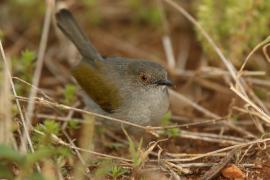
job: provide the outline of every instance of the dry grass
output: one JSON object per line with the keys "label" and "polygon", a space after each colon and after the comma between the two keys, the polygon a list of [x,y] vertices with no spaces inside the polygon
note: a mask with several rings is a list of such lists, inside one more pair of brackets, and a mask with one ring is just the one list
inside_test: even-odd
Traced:
{"label": "dry grass", "polygon": [[17,147],[14,141],[13,135],[12,132],[12,127],[11,108],[11,100],[10,81],[9,83],[10,77],[9,79],[10,65],[8,61],[7,62],[7,63],[3,68],[1,72],[0,78],[1,78],[0,82],[2,82],[0,88],[0,100],[1,98],[0,105],[0,134],[0,143],[3,144],[7,144],[12,145],[13,142],[16,149],[16,147]]}

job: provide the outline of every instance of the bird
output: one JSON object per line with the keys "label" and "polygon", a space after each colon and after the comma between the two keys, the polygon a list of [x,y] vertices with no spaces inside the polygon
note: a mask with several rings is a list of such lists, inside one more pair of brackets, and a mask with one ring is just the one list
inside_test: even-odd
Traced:
{"label": "bird", "polygon": [[[80,62],[71,68],[71,73],[83,91],[85,95],[83,99],[86,105],[95,112],[108,116],[137,124],[143,126],[149,126],[158,125],[164,114],[168,111],[169,105],[169,100],[168,87],[172,86],[172,82],[168,78],[167,72],[164,67],[157,63],[142,59],[135,59],[123,57],[106,57],[99,54],[99,53],[81,29],[76,20],[68,9],[61,9],[56,14],[56,18],[57,24],[60,29],[65,35],[75,46],[81,55],[81,59]],[[106,123],[115,128],[120,127],[119,125],[107,120]]]}

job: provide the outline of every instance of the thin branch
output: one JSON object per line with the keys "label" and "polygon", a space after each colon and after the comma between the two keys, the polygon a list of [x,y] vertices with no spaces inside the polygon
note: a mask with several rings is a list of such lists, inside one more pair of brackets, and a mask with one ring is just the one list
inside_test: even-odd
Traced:
{"label": "thin branch", "polygon": [[[38,86],[40,79],[43,66],[43,63],[46,49],[47,45],[48,38],[51,21],[51,17],[53,12],[54,4],[54,0],[47,0],[46,2],[47,4],[46,9],[46,13],[44,19],[43,31],[42,32],[41,39],[39,47],[38,55],[37,64],[33,77],[33,86],[38,87]],[[31,102],[28,104],[26,116],[27,116],[26,126],[26,130],[23,133],[23,142],[26,138],[26,135],[30,129],[32,128],[31,121],[33,115],[34,107],[34,103]],[[33,99],[35,98],[37,94],[37,90],[36,88],[32,88],[29,97],[29,99]]]}
{"label": "thin branch", "polygon": [[[56,135],[52,134],[52,137],[55,142],[61,145],[68,147],[72,149],[82,151],[80,152],[85,152],[89,153],[93,155],[100,156],[100,157],[114,159],[126,162],[132,162],[132,160],[120,157],[109,155],[93,151],[86,149],[80,148],[76,146],[72,145],[68,143],[67,143],[58,137]],[[46,135],[42,132],[37,130],[38,129],[33,129],[33,131],[41,135]]]}
{"label": "thin branch", "polygon": [[260,118],[264,121],[268,123],[270,123],[270,118],[263,110],[250,100],[250,99],[239,92],[235,87],[231,86],[231,90],[235,92],[239,97],[252,107],[261,115]]}
{"label": "thin branch", "polygon": [[243,72],[244,69],[248,61],[253,54],[260,48],[264,45],[268,43],[269,43],[270,39],[270,36],[267,37],[267,38],[255,46],[252,50],[248,55],[244,61],[244,62],[241,67],[238,73],[238,77],[240,77],[242,72]]}
{"label": "thin branch", "polygon": [[[23,113],[22,109],[20,105],[19,99],[15,98],[17,99],[15,99],[18,111],[19,111],[20,116],[25,133],[26,137],[27,143],[25,142],[26,141],[21,141],[21,142],[22,149],[25,153],[27,148],[27,144],[28,143],[30,147],[31,152],[34,152],[34,150],[30,136],[28,131],[27,130],[26,121],[24,116]],[[13,82],[11,73],[8,69],[8,77],[11,87],[13,94],[16,97],[17,95],[17,94],[14,83]],[[5,66],[8,66],[7,60],[5,55],[1,40],[0,41],[0,47],[1,53],[4,63]]]}
{"label": "thin branch", "polygon": [[[59,104],[57,103],[51,102],[42,98],[35,97],[32,101],[32,103],[37,103],[50,107],[55,107],[60,109],[69,110],[74,110],[74,111],[82,113],[91,115],[102,118],[106,119],[120,123],[121,123],[132,126],[146,130],[151,128],[153,127],[147,127],[139,125],[134,123],[119,119],[104,115],[88,111],[85,110],[72,107],[63,104]],[[26,102],[30,101],[29,98],[24,97],[20,96],[15,96],[15,98]]]}
{"label": "thin branch", "polygon": [[161,0],[157,0],[157,2],[159,10],[161,17],[162,24],[163,30],[163,34],[164,32],[162,39],[163,46],[165,53],[168,65],[168,67],[170,70],[174,70],[175,68],[175,58],[173,50],[172,43],[170,36],[170,31],[169,26],[166,15],[164,11],[163,2]]}
{"label": "thin branch", "polygon": [[171,0],[163,0],[171,6],[173,7],[189,20],[201,33],[206,39],[220,58],[223,63],[226,67],[230,73],[232,77],[240,89],[242,93],[246,95],[245,90],[242,84],[243,79],[238,79],[236,70],[232,63],[226,58],[220,49],[217,45],[209,35],[199,23],[182,7],[178,4]]}
{"label": "thin branch", "polygon": [[222,159],[217,165],[213,166],[212,166],[210,170],[206,172],[202,178],[202,180],[209,180],[215,178],[226,165],[231,162],[234,156],[238,151],[238,149],[234,149],[230,151],[227,155],[227,156]]}
{"label": "thin branch", "polygon": [[267,139],[259,139],[252,141],[244,143],[242,143],[235,145],[230,146],[220,149],[203,154],[193,157],[189,158],[168,159],[169,158],[163,159],[161,160],[165,160],[173,162],[187,162],[197,160],[205,157],[212,156],[214,154],[215,154],[227,151],[233,149],[238,148],[242,148],[255,144],[261,143],[265,143],[270,141],[270,138],[265,138]]}
{"label": "thin branch", "polygon": [[9,146],[13,144],[13,145],[17,150],[17,145],[12,132],[12,127],[13,121],[12,123],[11,106],[12,108],[11,101],[11,87],[9,79],[10,66],[11,68],[9,61],[5,61],[8,63],[2,68],[2,65],[0,68],[0,100],[1,98],[0,105],[0,144],[5,144]]}
{"label": "thin branch", "polygon": [[269,64],[270,62],[270,57],[268,53],[267,54],[267,49],[270,45],[270,43],[268,43],[264,45],[262,49],[263,51],[263,53],[265,57],[268,62]]}

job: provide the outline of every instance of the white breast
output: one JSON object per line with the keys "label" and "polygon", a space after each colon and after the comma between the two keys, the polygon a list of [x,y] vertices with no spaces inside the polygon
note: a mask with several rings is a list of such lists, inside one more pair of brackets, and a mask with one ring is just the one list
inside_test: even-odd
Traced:
{"label": "white breast", "polygon": [[[169,106],[169,103],[167,87],[163,86],[159,86],[154,88],[148,89],[141,89],[139,90],[137,89],[130,93],[128,97],[129,97],[120,109],[122,110],[120,110],[115,112],[114,115],[115,116],[124,120],[128,120],[128,121],[142,125],[153,125],[158,124],[158,123],[162,117],[167,111]],[[125,108],[122,107],[125,106]]]}

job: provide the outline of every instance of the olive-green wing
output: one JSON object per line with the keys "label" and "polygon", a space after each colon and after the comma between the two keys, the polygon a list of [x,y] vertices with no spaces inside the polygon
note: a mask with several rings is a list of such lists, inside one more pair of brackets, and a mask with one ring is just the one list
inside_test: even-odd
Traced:
{"label": "olive-green wing", "polygon": [[107,112],[111,112],[119,107],[121,103],[121,99],[118,88],[99,71],[101,70],[97,67],[103,62],[98,62],[96,67],[95,67],[90,64],[83,61],[80,64],[73,68],[72,73],[73,75],[76,79],[79,84],[84,90],[102,109]]}

